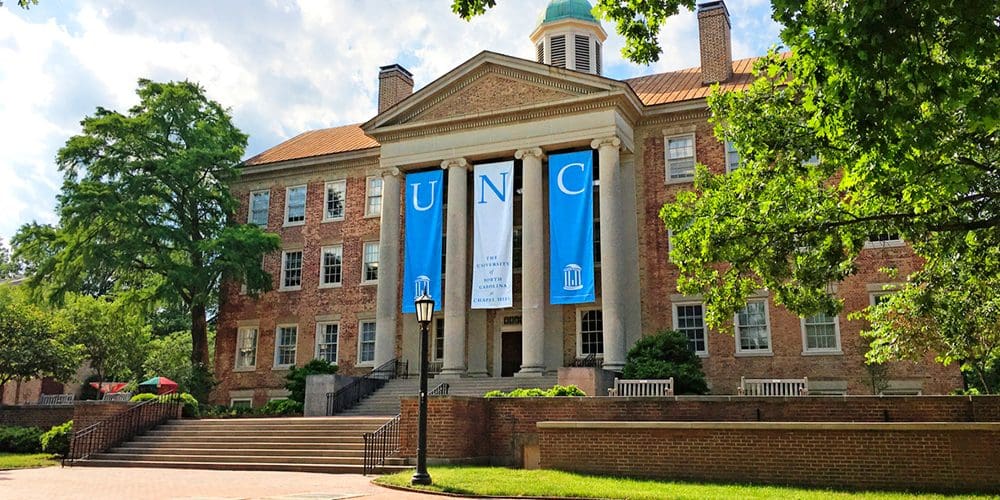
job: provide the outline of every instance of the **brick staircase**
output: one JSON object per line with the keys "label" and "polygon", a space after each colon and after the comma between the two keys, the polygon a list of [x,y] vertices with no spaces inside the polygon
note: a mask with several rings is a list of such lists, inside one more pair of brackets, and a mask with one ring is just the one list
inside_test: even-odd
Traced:
{"label": "brick staircase", "polygon": [[[430,379],[428,385],[430,391],[443,382],[449,383],[449,395],[468,396],[481,396],[488,391],[497,390],[508,391],[518,388],[550,388],[557,383],[557,376],[543,376],[539,377],[511,378],[471,378],[449,379]],[[404,396],[416,396],[419,391],[419,377],[412,376],[406,379],[393,379],[380,389],[354,407],[344,411],[338,416],[394,416],[400,412],[400,398]]]}
{"label": "brick staircase", "polygon": [[[76,461],[74,465],[97,466],[148,467],[235,470],[255,470],[342,473],[361,473],[363,468],[364,433],[374,431],[389,419],[382,417],[336,417],[302,418],[283,418],[173,420],[106,452],[94,455],[85,460]],[[412,468],[403,465],[402,459],[389,459],[382,472],[393,472]]]}

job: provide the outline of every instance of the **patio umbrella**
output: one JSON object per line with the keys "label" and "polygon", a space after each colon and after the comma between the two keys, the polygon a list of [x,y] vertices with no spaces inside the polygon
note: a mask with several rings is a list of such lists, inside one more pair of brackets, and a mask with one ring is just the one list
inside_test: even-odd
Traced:
{"label": "patio umbrella", "polygon": [[104,382],[99,384],[96,382],[90,382],[89,385],[95,389],[99,390],[102,393],[115,393],[120,392],[123,388],[127,386],[127,382]]}
{"label": "patio umbrella", "polygon": [[155,388],[157,394],[165,394],[177,391],[178,387],[177,383],[165,377],[153,377],[139,384],[139,387],[151,388]]}

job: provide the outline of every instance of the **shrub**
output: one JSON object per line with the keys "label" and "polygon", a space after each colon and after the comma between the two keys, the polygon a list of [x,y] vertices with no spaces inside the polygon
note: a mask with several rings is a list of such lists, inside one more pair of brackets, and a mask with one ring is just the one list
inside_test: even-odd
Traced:
{"label": "shrub", "polygon": [[303,404],[292,400],[289,399],[285,400],[280,400],[270,401],[265,405],[257,409],[254,413],[266,416],[277,416],[300,415],[303,413]]}
{"label": "shrub", "polygon": [[304,405],[305,400],[306,380],[309,375],[320,374],[335,374],[338,370],[338,366],[319,359],[314,359],[300,368],[292,367],[290,371],[286,376],[286,383],[285,388],[290,392],[288,399]]}
{"label": "shrub", "polygon": [[[196,398],[188,393],[180,393],[179,397],[184,406],[181,414],[185,417],[199,417],[199,404]],[[132,402],[139,402],[153,400],[158,400],[163,401],[172,396],[173,395],[159,395],[148,393],[134,395],[130,400]]]}
{"label": "shrub", "polygon": [[536,388],[517,388],[507,393],[497,390],[487,392],[484,396],[485,398],[520,397],[574,397],[587,396],[584,392],[574,385],[562,386],[556,385],[547,390]]}
{"label": "shrub", "polygon": [[40,439],[43,431],[37,427],[0,426],[0,452],[23,453],[38,453],[42,451]]}
{"label": "shrub", "polygon": [[40,440],[41,448],[43,452],[64,456],[68,454],[73,433],[73,421],[71,420],[60,425],[54,426],[48,431],[41,435]]}
{"label": "shrub", "polygon": [[131,397],[130,400],[132,402],[139,402],[157,399],[160,397],[156,394],[150,393],[140,393],[142,394],[137,394]]}
{"label": "shrub", "polygon": [[628,353],[623,371],[623,379],[664,379],[673,378],[675,394],[706,394],[708,390],[701,364],[701,359],[690,349],[687,337],[682,333],[675,331],[663,331],[654,335],[641,338]]}

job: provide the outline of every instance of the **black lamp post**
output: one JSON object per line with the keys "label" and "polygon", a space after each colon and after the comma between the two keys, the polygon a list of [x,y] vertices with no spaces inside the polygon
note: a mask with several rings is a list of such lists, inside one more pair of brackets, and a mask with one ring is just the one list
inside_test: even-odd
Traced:
{"label": "black lamp post", "polygon": [[415,299],[415,305],[417,320],[420,326],[420,383],[418,429],[417,462],[417,467],[411,479],[411,485],[429,485],[433,482],[427,471],[426,456],[427,432],[427,400],[428,344],[428,329],[432,319],[435,302],[430,296],[425,293],[419,297]]}

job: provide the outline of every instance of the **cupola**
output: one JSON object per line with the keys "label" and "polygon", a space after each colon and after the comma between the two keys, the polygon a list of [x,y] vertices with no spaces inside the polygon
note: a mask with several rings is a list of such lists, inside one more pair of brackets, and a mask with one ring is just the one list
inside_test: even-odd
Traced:
{"label": "cupola", "polygon": [[593,16],[591,4],[586,0],[552,0],[539,17],[538,25],[529,38],[535,47],[537,62],[568,69],[600,75],[602,71],[602,45],[607,36],[599,21]]}

